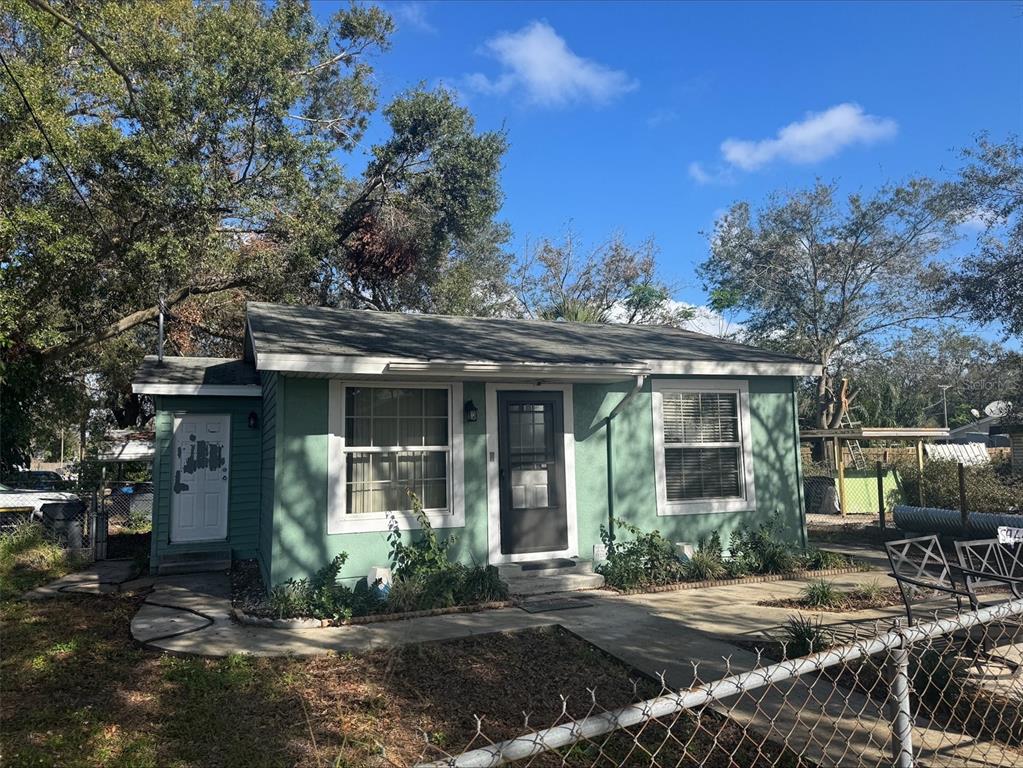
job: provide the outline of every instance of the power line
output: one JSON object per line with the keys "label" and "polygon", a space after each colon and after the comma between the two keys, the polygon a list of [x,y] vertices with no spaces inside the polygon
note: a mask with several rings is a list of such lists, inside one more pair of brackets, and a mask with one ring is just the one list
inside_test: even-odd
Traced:
{"label": "power line", "polygon": [[54,159],[61,168],[66,178],[82,202],[93,221],[108,240],[109,234],[98,219],[88,200],[84,195],[65,164],[56,150],[44,126],[31,105],[20,83],[9,66],[0,50],[0,63],[13,83],[35,125],[42,135]]}

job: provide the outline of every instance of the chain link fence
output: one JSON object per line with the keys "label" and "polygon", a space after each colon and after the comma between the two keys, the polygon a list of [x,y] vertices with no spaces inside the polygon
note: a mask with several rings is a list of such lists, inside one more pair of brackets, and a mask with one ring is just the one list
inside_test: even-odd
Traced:
{"label": "chain link fence", "polygon": [[94,489],[40,490],[6,488],[0,491],[0,535],[28,522],[40,523],[50,538],[64,547],[96,559],[104,559],[107,555],[106,546],[109,532],[144,532],[151,527],[153,507],[153,488],[151,482],[121,483]]}
{"label": "chain link fence", "polygon": [[931,446],[934,450],[945,449],[938,458],[931,458],[908,448],[876,447],[864,441],[845,441],[838,461],[832,451],[817,461],[805,449],[803,456],[804,495],[808,529],[825,536],[850,532],[865,533],[875,538],[885,538],[885,531],[894,527],[895,507],[913,507],[953,511],[966,520],[971,513],[1012,515],[1023,514],[1023,474],[1013,471],[1005,453],[996,451],[981,452],[965,461],[956,459],[949,450],[962,446],[946,445]]}
{"label": "chain link fence", "polygon": [[[1013,766],[1023,765],[1023,599],[909,627],[894,622],[889,629],[839,639],[837,631],[809,621],[800,628],[798,622],[758,646],[758,667],[675,692],[665,687],[660,695],[622,708],[602,709],[599,690],[592,690],[583,715],[571,717],[569,711],[581,703],[562,701],[562,715],[539,730],[526,718],[523,735],[503,741],[488,740],[486,718],[477,718],[476,736],[460,751],[450,752],[429,744],[419,766],[609,766],[733,766],[743,768],[766,766]],[[821,651],[788,659],[810,647]]]}

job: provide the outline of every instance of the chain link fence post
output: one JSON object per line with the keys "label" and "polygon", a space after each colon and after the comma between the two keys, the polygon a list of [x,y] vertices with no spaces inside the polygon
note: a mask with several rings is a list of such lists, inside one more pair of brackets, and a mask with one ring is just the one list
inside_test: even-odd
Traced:
{"label": "chain link fence post", "polygon": [[891,712],[892,731],[893,765],[897,768],[914,768],[912,731],[913,723],[910,693],[909,660],[909,648],[900,622],[896,622],[895,630],[900,636],[899,645],[891,650],[888,663],[889,671],[889,700]]}
{"label": "chain link fence post", "polygon": [[96,537],[95,536],[94,555],[95,560],[105,560],[107,555],[108,513],[102,487],[97,493],[97,499],[95,519]]}
{"label": "chain link fence post", "polygon": [[882,460],[876,460],[876,476],[879,520],[879,528],[883,533],[886,528],[886,502],[884,488],[884,478],[885,470]]}

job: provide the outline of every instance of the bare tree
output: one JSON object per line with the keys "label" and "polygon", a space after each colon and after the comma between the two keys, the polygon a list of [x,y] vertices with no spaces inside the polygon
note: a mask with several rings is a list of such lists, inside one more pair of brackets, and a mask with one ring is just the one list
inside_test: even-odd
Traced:
{"label": "bare tree", "polygon": [[672,300],[670,287],[657,276],[656,246],[650,239],[636,247],[631,246],[618,234],[588,253],[580,254],[574,235],[569,233],[559,242],[544,237],[522,260],[513,277],[513,285],[524,315],[536,318],[585,322],[615,322],[680,326],[692,316],[692,310]]}

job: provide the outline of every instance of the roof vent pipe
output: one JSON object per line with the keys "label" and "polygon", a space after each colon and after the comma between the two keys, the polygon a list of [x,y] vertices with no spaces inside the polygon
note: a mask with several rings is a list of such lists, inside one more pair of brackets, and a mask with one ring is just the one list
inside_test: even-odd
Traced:
{"label": "roof vent pipe", "polygon": [[163,291],[161,290],[158,300],[158,330],[157,351],[158,363],[162,365],[164,361],[164,317],[165,305]]}

